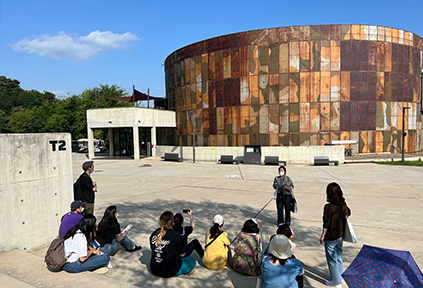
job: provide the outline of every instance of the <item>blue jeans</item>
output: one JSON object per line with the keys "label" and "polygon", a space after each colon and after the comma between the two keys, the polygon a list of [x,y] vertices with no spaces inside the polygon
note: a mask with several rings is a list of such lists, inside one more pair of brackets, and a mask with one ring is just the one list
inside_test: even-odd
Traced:
{"label": "blue jeans", "polygon": [[195,268],[196,264],[196,260],[194,258],[188,257],[187,257],[180,259],[182,260],[182,264],[180,269],[178,273],[174,276],[173,277],[179,276],[180,275],[189,273],[189,272]]}
{"label": "blue jeans", "polygon": [[197,239],[194,239],[187,245],[186,250],[186,257],[190,256],[193,251],[196,250],[197,254],[202,258],[204,254],[204,250],[201,245]]}
{"label": "blue jeans", "polygon": [[[290,207],[291,199],[291,195],[283,195],[281,198],[278,194],[276,200],[277,209],[277,213],[278,219],[277,221],[278,225],[282,224],[286,224],[290,225],[291,224]],[[285,211],[285,219],[284,216],[284,209]]]}
{"label": "blue jeans", "polygon": [[86,260],[82,263],[79,259],[75,262],[67,262],[62,269],[70,273],[76,273],[93,270],[108,265],[110,258],[110,256],[106,254],[100,254],[102,255],[91,256]]}
{"label": "blue jeans", "polygon": [[111,244],[107,244],[101,247],[100,248],[99,250],[104,253],[109,255],[113,255],[117,252],[119,245],[121,245],[125,248],[129,250],[130,250],[134,247],[134,243],[129,237],[125,236],[123,240],[120,242],[117,241],[116,236],[113,240]]}
{"label": "blue jeans", "polygon": [[342,278],[341,274],[343,273],[342,248],[343,242],[342,237],[338,238],[339,239],[329,241],[325,239],[325,250],[326,258],[328,266],[332,281],[336,285],[342,284]]}

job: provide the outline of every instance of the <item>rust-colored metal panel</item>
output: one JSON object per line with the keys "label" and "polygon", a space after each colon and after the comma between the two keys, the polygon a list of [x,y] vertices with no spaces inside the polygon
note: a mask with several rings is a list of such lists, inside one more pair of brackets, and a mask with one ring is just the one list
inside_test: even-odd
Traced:
{"label": "rust-colored metal panel", "polygon": [[249,51],[249,57],[248,55],[249,63],[249,75],[257,75],[259,74],[259,70],[258,51],[258,46],[250,46],[248,47]]}
{"label": "rust-colored metal panel", "polygon": [[247,76],[249,75],[248,64],[248,55],[249,55],[248,51],[248,47],[242,47],[241,50],[241,66],[240,68],[241,72],[241,76]]}
{"label": "rust-colored metal panel", "polygon": [[279,42],[284,43],[290,42],[289,41],[289,32],[288,28],[290,27],[280,27],[279,29],[278,27],[279,41]]}
{"label": "rust-colored metal panel", "polygon": [[314,134],[310,134],[310,146],[318,146],[320,143],[320,138],[318,133]]}
{"label": "rust-colored metal panel", "polygon": [[230,78],[231,76],[231,50],[225,49],[227,50],[223,50],[223,78]]}
{"label": "rust-colored metal panel", "polygon": [[320,41],[310,41],[310,71],[320,71],[320,64],[321,52],[321,48]]}
{"label": "rust-colored metal panel", "polygon": [[209,108],[209,103],[208,86],[208,81],[206,81],[201,83],[202,87],[202,92],[201,90],[203,102],[203,108]]}
{"label": "rust-colored metal panel", "polygon": [[240,78],[231,78],[231,95],[232,101],[231,105],[234,106],[240,106]]}
{"label": "rust-colored metal panel", "polygon": [[195,109],[196,109],[197,100],[196,97],[196,83],[190,85],[190,103],[189,108],[190,110]]}
{"label": "rust-colored metal panel", "polygon": [[360,25],[360,40],[369,40],[369,30],[368,25]]}
{"label": "rust-colored metal panel", "polygon": [[201,82],[202,76],[201,74],[202,70],[202,64],[201,55],[197,55],[199,56],[195,56],[195,82]]}
{"label": "rust-colored metal panel", "polygon": [[303,41],[301,42],[300,43],[300,71],[309,71],[310,69],[310,46],[308,41]]}
{"label": "rust-colored metal panel", "polygon": [[377,72],[369,72],[367,73],[368,91],[367,98],[365,98],[369,101],[375,101],[376,99],[377,87],[378,81],[377,76]]}
{"label": "rust-colored metal panel", "polygon": [[290,133],[295,132],[299,132],[299,104],[297,103],[291,103],[289,109],[289,127],[290,125],[289,131]]}
{"label": "rust-colored metal panel", "polygon": [[209,108],[216,107],[216,96],[215,81],[209,81],[208,84],[208,89],[209,103]]}
{"label": "rust-colored metal panel", "polygon": [[331,78],[330,82],[331,84],[330,91],[330,95],[331,101],[340,101],[341,95],[341,90],[340,92],[341,86],[341,73],[339,72],[331,72]]}
{"label": "rust-colored metal panel", "polygon": [[240,127],[240,132],[243,134],[249,134],[249,130],[250,122],[249,117],[250,119],[250,107],[248,106],[241,106],[240,109],[241,116]]}
{"label": "rust-colored metal panel", "polygon": [[277,43],[273,43],[275,44],[269,44],[269,73],[272,74],[277,74],[279,70],[279,64],[278,66],[279,56],[279,47]]}
{"label": "rust-colored metal panel", "polygon": [[202,123],[203,127],[202,131],[205,135],[206,134],[210,133],[210,122],[209,109],[203,109],[202,114],[203,112],[203,119]]}
{"label": "rust-colored metal panel", "polygon": [[286,134],[282,133],[278,135],[279,137],[279,146],[289,146],[289,134]]}
{"label": "rust-colored metal panel", "polygon": [[289,102],[292,103],[299,102],[299,95],[300,73],[290,73],[289,76]]}
{"label": "rust-colored metal panel", "polygon": [[300,103],[299,110],[300,108],[299,127],[300,127],[299,130],[301,132],[310,132],[310,103]]}
{"label": "rust-colored metal panel", "polygon": [[[255,45],[259,44],[260,41],[264,39],[263,38],[267,39],[267,29],[260,29],[258,30],[248,31],[249,37],[249,45]],[[265,39],[264,41],[267,43]]]}
{"label": "rust-colored metal panel", "polygon": [[331,141],[340,140],[340,132],[331,132],[330,135],[330,139]]}
{"label": "rust-colored metal panel", "polygon": [[265,146],[269,146],[269,138],[268,134],[262,134],[260,135],[259,136],[259,145]]}
{"label": "rust-colored metal panel", "polygon": [[323,71],[330,71],[331,61],[331,45],[330,41],[326,40],[322,40],[324,41],[321,41],[321,58],[320,56],[321,65],[320,70]]}
{"label": "rust-colored metal panel", "polygon": [[370,41],[369,44],[369,65],[368,67],[369,71],[377,71],[377,53],[378,47],[377,42]]}
{"label": "rust-colored metal panel", "polygon": [[269,114],[268,112],[269,118],[269,133],[276,134],[279,132],[279,104],[272,104],[270,105],[269,106]]}
{"label": "rust-colored metal panel", "polygon": [[371,25],[369,25],[368,28],[369,33],[368,38],[371,41],[377,41],[378,39],[378,35],[377,26]]}
{"label": "rust-colored metal panel", "polygon": [[330,35],[330,39],[333,40],[341,40],[340,35],[341,35],[340,33],[341,29],[341,25],[330,25],[330,30],[331,28]]}
{"label": "rust-colored metal panel", "polygon": [[368,145],[369,153],[374,153],[376,150],[376,131],[368,131]]}
{"label": "rust-colored metal panel", "polygon": [[277,134],[269,134],[269,146],[279,146],[279,135]]}
{"label": "rust-colored metal panel", "polygon": [[222,45],[221,40],[222,42],[222,37],[215,37],[217,38],[213,38],[207,41],[206,42],[206,47],[207,51],[212,52],[214,52],[222,49]]}
{"label": "rust-colored metal panel", "polygon": [[392,70],[392,44],[390,43],[385,43],[385,72],[391,72]]}
{"label": "rust-colored metal panel", "polygon": [[331,29],[331,25],[320,25],[320,29],[321,37],[322,40],[330,40]]}
{"label": "rust-colored metal panel", "polygon": [[221,134],[220,135],[216,135],[216,146],[226,146],[225,143],[225,135]]}
{"label": "rust-colored metal panel", "polygon": [[376,70],[380,72],[384,72],[385,70],[385,44],[382,42],[377,42],[377,66]]}
{"label": "rust-colored metal panel", "polygon": [[320,104],[318,103],[310,103],[310,132],[315,133],[319,132],[320,130]]}
{"label": "rust-colored metal panel", "polygon": [[289,103],[289,78],[287,73],[283,74],[279,74],[279,103]]}
{"label": "rust-colored metal panel", "polygon": [[369,95],[368,84],[369,84],[368,79],[368,72],[359,72],[359,92],[360,96],[359,97],[360,101],[370,100],[369,99]]}
{"label": "rust-colored metal panel", "polygon": [[310,26],[300,26],[300,41],[309,41],[310,39]]}
{"label": "rust-colored metal panel", "polygon": [[299,42],[290,42],[289,45],[289,72],[292,73],[299,72],[300,66],[300,57]]}
{"label": "rust-colored metal panel", "polygon": [[279,103],[279,91],[278,78],[278,74],[269,74],[269,103]]}
{"label": "rust-colored metal panel", "polygon": [[289,35],[289,39],[291,42],[294,41],[299,41],[300,39],[300,27],[298,26],[290,26],[288,29]]}
{"label": "rust-colored metal panel", "polygon": [[403,75],[400,75],[396,73],[392,73],[390,74],[391,78],[391,95],[392,101],[403,101]]}
{"label": "rust-colored metal panel", "polygon": [[394,43],[398,44],[399,42],[400,37],[400,33],[399,29],[391,28],[392,39],[392,43]]}
{"label": "rust-colored metal panel", "polygon": [[369,153],[368,140],[368,132],[366,131],[361,131],[363,132],[359,132],[359,153]]}
{"label": "rust-colored metal panel", "polygon": [[251,105],[258,105],[259,103],[259,77],[257,76],[250,76],[249,85],[250,83],[250,93]]}
{"label": "rust-colored metal panel", "polygon": [[311,72],[310,75],[310,102],[319,102],[320,100],[320,72]]}
{"label": "rust-colored metal panel", "polygon": [[340,41],[336,40],[338,41],[331,41],[330,44],[331,42],[330,63],[330,70],[333,71],[340,71],[341,67],[341,54]]}
{"label": "rust-colored metal panel", "polygon": [[223,51],[220,50],[215,53],[215,79],[223,79]]}
{"label": "rust-colored metal panel", "polygon": [[385,85],[384,74],[386,73],[382,72],[377,72],[377,78],[376,95],[376,100],[379,101],[384,101],[384,89],[385,91],[384,83]]}
{"label": "rust-colored metal panel", "polygon": [[251,104],[250,94],[249,81],[249,77],[247,76],[240,78],[240,97],[241,105],[247,105]]}
{"label": "rust-colored metal panel", "polygon": [[361,102],[350,102],[350,117],[349,121],[350,127],[350,131],[357,131],[361,130],[360,127],[360,122],[363,121],[360,117],[361,115],[359,110],[359,103]]}
{"label": "rust-colored metal panel", "polygon": [[369,41],[361,41],[360,44],[360,70],[363,71],[367,71],[369,68]]}
{"label": "rust-colored metal panel", "polygon": [[240,134],[241,132],[241,125],[240,110],[240,106],[234,106],[236,107],[232,107],[232,128],[232,133],[235,134]]}
{"label": "rust-colored metal panel", "polygon": [[192,58],[189,59],[190,65],[190,83],[193,84],[196,82],[196,71],[195,67],[196,69],[195,60]]}
{"label": "rust-colored metal panel", "polygon": [[232,102],[232,96],[231,91],[232,93],[231,85],[232,79],[230,78],[226,79],[223,79],[223,105],[224,107],[228,107],[231,106]]}
{"label": "rust-colored metal panel", "polygon": [[310,134],[308,133],[300,133],[300,138],[299,142],[300,140],[299,146],[309,146],[310,144]]}
{"label": "rust-colored metal panel", "polygon": [[289,133],[289,104],[280,104],[279,107],[279,132],[282,133]]}
{"label": "rust-colored metal panel", "polygon": [[322,37],[320,31],[320,26],[318,25],[312,25],[314,26],[310,26],[310,40],[322,40]]}
{"label": "rust-colored metal panel", "polygon": [[275,43],[279,42],[278,39],[279,37],[278,28],[270,28],[272,29],[268,29],[268,39],[269,43]]}
{"label": "rust-colored metal panel", "polygon": [[216,103],[216,107],[223,107],[224,105],[224,81],[222,80],[216,80],[215,83],[215,87]]}
{"label": "rust-colored metal panel", "polygon": [[250,135],[248,134],[244,135],[241,135],[241,144],[242,146],[249,145],[250,143]]}
{"label": "rust-colored metal panel", "polygon": [[320,130],[323,131],[330,131],[330,103],[328,102],[321,102],[320,105]]}
{"label": "rust-colored metal panel", "polygon": [[339,131],[340,129],[340,102],[333,102],[331,103],[330,112],[330,127],[331,131]]}
{"label": "rust-colored metal panel", "polygon": [[398,44],[392,44],[392,72],[400,72],[400,67],[401,61],[400,56],[401,58],[400,52],[400,48]]}
{"label": "rust-colored metal panel", "polygon": [[224,134],[232,134],[232,107],[224,107]]}
{"label": "rust-colored metal panel", "polygon": [[377,153],[381,152],[385,152],[384,147],[384,136],[383,131],[376,131],[376,137],[375,135],[376,140],[375,151]]}
{"label": "rust-colored metal panel", "polygon": [[195,134],[203,134],[203,109],[198,109],[194,112],[196,112],[196,116],[194,120],[195,122]]}
{"label": "rust-colored metal panel", "polygon": [[342,71],[341,74],[341,101],[350,101],[350,72],[348,71]]}
{"label": "rust-colored metal panel", "polygon": [[340,40],[351,40],[351,25],[340,25],[341,27],[340,31],[341,35],[340,36]]}
{"label": "rust-colored metal panel", "polygon": [[195,92],[196,98],[196,102],[195,109],[202,109],[203,107],[202,90],[202,82],[199,82],[195,84],[196,89]]}
{"label": "rust-colored metal panel", "polygon": [[410,45],[409,38],[410,40],[410,32],[406,31],[403,30],[403,37],[404,35],[403,44],[406,45]]}
{"label": "rust-colored metal panel", "polygon": [[259,133],[261,134],[265,134],[269,133],[269,113],[268,109],[269,109],[268,105],[260,105],[259,110]]}
{"label": "rust-colored metal panel", "polygon": [[185,81],[185,85],[190,84],[191,77],[190,74],[190,59],[185,59],[184,62],[184,67]]}
{"label": "rust-colored metal panel", "polygon": [[360,40],[360,25],[351,25],[351,36],[352,40]]}
{"label": "rust-colored metal panel", "polygon": [[304,72],[300,73],[300,102],[310,102],[310,73],[308,72]]}
{"label": "rust-colored metal panel", "polygon": [[265,46],[258,46],[259,58],[259,74],[265,74],[269,73],[269,58],[268,60],[269,54],[269,49],[267,45]]}
{"label": "rust-colored metal panel", "polygon": [[289,69],[289,48],[288,43],[283,43],[279,45],[279,73],[288,73]]}
{"label": "rust-colored metal panel", "polygon": [[330,141],[330,133],[320,133],[320,145],[322,146],[326,144],[326,143],[330,143],[331,139]]}
{"label": "rust-colored metal panel", "polygon": [[289,136],[289,145],[292,146],[299,146],[300,144],[299,134],[294,134],[290,133]]}
{"label": "rust-colored metal panel", "polygon": [[387,101],[391,101],[392,97],[392,91],[391,87],[392,87],[391,73],[389,72],[385,72],[384,75],[384,100]]}
{"label": "rust-colored metal panel", "polygon": [[250,108],[250,134],[258,134],[259,130],[259,124],[258,120],[259,113],[259,109],[258,105],[251,105]]}
{"label": "rust-colored metal panel", "polygon": [[268,104],[269,102],[269,75],[259,75],[259,104]]}
{"label": "rust-colored metal panel", "polygon": [[383,42],[385,41],[385,33],[386,29],[385,27],[377,26],[378,37],[378,41]]}
{"label": "rust-colored metal panel", "polygon": [[231,62],[230,67],[231,65],[231,71],[232,77],[236,78],[241,76],[240,69],[240,48],[233,48],[235,49],[231,49],[231,56],[230,58]]}
{"label": "rust-colored metal panel", "polygon": [[340,105],[340,130],[343,131],[349,131],[350,129],[350,103],[348,102],[341,102]]}
{"label": "rust-colored metal panel", "polygon": [[322,102],[326,102],[330,101],[330,88],[331,90],[330,78],[331,72],[329,71],[322,71],[321,74],[321,78],[320,97],[321,95],[320,100]]}

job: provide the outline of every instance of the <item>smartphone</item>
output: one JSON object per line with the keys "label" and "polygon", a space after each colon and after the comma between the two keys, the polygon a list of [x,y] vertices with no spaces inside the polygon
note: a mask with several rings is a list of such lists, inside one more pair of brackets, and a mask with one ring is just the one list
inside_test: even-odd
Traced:
{"label": "smartphone", "polygon": [[191,209],[183,209],[183,213],[188,213],[190,210]]}
{"label": "smartphone", "polygon": [[121,233],[121,235],[122,235],[131,229],[133,225],[129,224]]}

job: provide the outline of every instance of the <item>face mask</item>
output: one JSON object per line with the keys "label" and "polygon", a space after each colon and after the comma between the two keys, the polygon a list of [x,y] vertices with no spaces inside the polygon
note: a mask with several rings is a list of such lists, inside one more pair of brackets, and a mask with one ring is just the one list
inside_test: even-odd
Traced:
{"label": "face mask", "polygon": [[280,172],[280,176],[284,176],[285,173],[284,172]]}
{"label": "face mask", "polygon": [[84,210],[84,208],[83,208],[77,213],[81,214]]}
{"label": "face mask", "polygon": [[116,214],[116,218],[118,218],[119,214],[120,213]]}

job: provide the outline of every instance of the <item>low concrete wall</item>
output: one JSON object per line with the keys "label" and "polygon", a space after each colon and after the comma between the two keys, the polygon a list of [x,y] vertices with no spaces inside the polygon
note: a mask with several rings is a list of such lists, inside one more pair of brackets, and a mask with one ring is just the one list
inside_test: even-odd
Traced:
{"label": "low concrete wall", "polygon": [[69,133],[46,133],[42,134],[0,134],[0,220],[1,224],[0,231],[0,252],[14,249],[29,250],[47,245],[57,236],[61,218],[70,208],[70,204],[73,199],[73,188],[71,148],[71,137]]}
{"label": "low concrete wall", "polygon": [[[287,161],[287,163],[296,164],[310,164],[314,163],[314,156],[328,156],[330,160],[337,160],[341,164],[345,162],[344,153],[344,146],[340,145],[334,146],[301,146],[273,147],[263,146],[261,149],[262,154],[261,161],[263,164],[265,156],[279,156],[279,160]],[[195,147],[195,158],[199,161],[218,161],[221,155],[233,155],[235,157],[244,155],[244,147]],[[182,148],[183,158],[187,160],[192,160],[193,156],[193,147],[167,146],[156,146],[157,150],[156,149],[157,156],[162,156],[166,153],[177,153],[180,155]]]}

